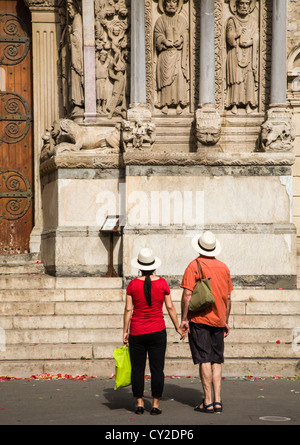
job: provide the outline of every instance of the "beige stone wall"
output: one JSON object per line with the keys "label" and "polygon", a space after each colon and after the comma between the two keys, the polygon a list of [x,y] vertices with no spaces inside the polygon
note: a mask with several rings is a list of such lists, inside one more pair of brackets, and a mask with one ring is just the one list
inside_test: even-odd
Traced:
{"label": "beige stone wall", "polygon": [[297,251],[300,252],[300,91],[294,91],[300,89],[300,85],[296,77],[300,74],[300,55],[298,60],[298,54],[300,54],[300,5],[298,0],[289,0],[288,9],[287,47],[288,61],[288,101],[293,110],[293,119],[296,124],[296,135],[294,151],[296,156],[295,163],[293,167],[293,220],[297,230]]}

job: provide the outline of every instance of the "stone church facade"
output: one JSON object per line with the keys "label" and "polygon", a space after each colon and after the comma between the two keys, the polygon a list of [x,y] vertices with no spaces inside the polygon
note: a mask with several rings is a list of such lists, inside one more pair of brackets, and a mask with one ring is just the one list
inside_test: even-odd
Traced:
{"label": "stone church facade", "polygon": [[[151,247],[163,262],[159,272],[174,287],[178,287],[185,267],[195,256],[191,243],[193,235],[211,229],[221,242],[222,252],[219,258],[229,266],[235,288],[274,289],[297,289],[297,253],[299,249],[300,223],[300,3],[296,0],[13,0],[0,2],[0,67],[2,175],[0,186],[1,255],[4,259],[11,255],[37,255],[48,275],[58,277],[104,276],[113,258],[112,275],[123,276],[123,286],[138,272],[131,267],[131,260],[143,246]],[[109,217],[118,217],[118,227],[111,238],[104,229]]]}
{"label": "stone church facade", "polygon": [[297,207],[297,189],[292,190],[293,176],[298,176],[294,157],[297,153],[298,77],[297,61],[298,3],[292,1],[274,2],[270,0],[252,1],[112,1],[26,2],[32,16],[33,122],[35,169],[34,206],[35,224],[30,236],[30,250],[39,250],[48,273],[56,275],[102,274],[107,267],[109,237],[99,231],[108,215],[121,215],[122,222],[119,236],[114,237],[114,261],[119,273],[126,278],[134,275],[129,259],[144,245],[153,246],[162,259],[161,273],[177,282],[192,254],[189,241],[195,233],[209,228],[216,232],[223,246],[222,259],[230,266],[236,285],[296,288],[297,214],[293,213]]}
{"label": "stone church facade", "polygon": [[[161,274],[178,279],[191,255],[188,239],[201,230],[210,228],[217,233],[223,245],[222,258],[230,265],[236,284],[295,288],[296,282],[297,230],[299,224],[297,143],[299,48],[299,6],[297,1],[274,2],[270,0],[252,1],[108,1],[27,1],[11,2],[13,11],[4,11],[3,35],[16,55],[2,57],[2,81],[9,80],[8,69],[17,69],[30,54],[31,77],[24,81],[32,83],[31,105],[12,85],[6,86],[18,105],[3,120],[2,146],[31,146],[32,171],[27,176],[21,170],[18,179],[21,197],[10,203],[8,191],[2,198],[2,221],[9,226],[2,236],[2,253],[39,252],[48,273],[56,275],[102,274],[107,266],[108,236],[99,232],[107,215],[121,215],[121,229],[115,237],[115,266],[124,277],[133,275],[129,261],[144,244],[155,246],[163,261]],[[2,96],[4,103],[15,102],[7,93],[4,86]],[[6,171],[17,170],[14,165],[6,165]],[[7,212],[8,201],[13,213]],[[20,244],[20,233],[26,246]],[[16,44],[19,34],[22,42]]]}

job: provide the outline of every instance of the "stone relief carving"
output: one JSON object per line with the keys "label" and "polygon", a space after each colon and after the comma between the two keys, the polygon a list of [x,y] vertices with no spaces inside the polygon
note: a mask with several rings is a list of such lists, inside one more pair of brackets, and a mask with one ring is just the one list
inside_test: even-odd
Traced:
{"label": "stone relief carving", "polygon": [[294,142],[296,135],[296,124],[292,120],[292,116],[289,110],[280,106],[276,107],[274,106],[268,110],[266,121],[261,125],[260,146],[260,151],[277,152],[292,151]]}
{"label": "stone relief carving", "polygon": [[43,148],[42,146],[40,161],[43,162],[51,157],[70,152],[78,152],[82,150],[96,150],[102,152],[119,152],[120,142],[120,124],[116,124],[114,128],[83,126],[78,124],[72,120],[68,119],[61,119],[58,121],[54,122],[51,128],[47,129],[43,137]]}
{"label": "stone relief carving", "polygon": [[188,22],[182,14],[183,0],[158,0],[158,7],[161,15],[157,20],[154,27],[154,45],[157,57],[156,76],[157,102],[155,106],[160,109],[164,114],[168,114],[170,108],[176,108],[176,113],[181,114],[183,110],[189,103],[189,83],[190,79],[189,68],[189,31]]}
{"label": "stone relief carving", "polygon": [[67,21],[63,36],[64,40],[61,45],[63,54],[70,53],[68,60],[65,64],[65,71],[63,74],[69,81],[68,98],[72,109],[67,111],[73,115],[83,115],[84,98],[83,81],[84,81],[83,74],[83,37],[81,8],[81,4],[80,0],[67,0],[66,4],[67,6]]}
{"label": "stone relief carving", "polygon": [[121,130],[122,128],[122,139],[124,152],[131,149],[136,149],[141,150],[142,148],[151,149],[155,141],[156,135],[156,128],[154,123],[148,122],[143,122],[141,118],[134,121],[123,120]]}
{"label": "stone relief carving", "polygon": [[125,0],[95,0],[95,28],[96,50],[96,69],[97,99],[97,112],[101,115],[105,115],[110,119],[114,116],[126,117],[126,113],[128,101],[127,86],[127,76],[129,52],[129,26],[128,21],[129,9]]}
{"label": "stone relief carving", "polygon": [[211,146],[217,144],[220,138],[221,134],[221,119],[220,115],[213,104],[205,104],[196,111],[196,136],[198,143],[198,148],[201,148],[202,145]]}
{"label": "stone relief carving", "polygon": [[256,5],[256,0],[230,0],[230,8],[232,15],[227,21],[226,26],[227,59],[226,62],[226,88],[227,86],[225,105],[226,109],[231,109],[232,113],[237,114],[239,107],[245,108],[247,114],[258,108],[259,65],[259,38],[258,17]]}

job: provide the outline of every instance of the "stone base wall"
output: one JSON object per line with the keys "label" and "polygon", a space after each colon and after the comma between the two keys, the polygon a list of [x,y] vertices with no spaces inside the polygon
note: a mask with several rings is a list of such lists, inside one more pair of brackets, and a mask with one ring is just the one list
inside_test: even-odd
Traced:
{"label": "stone base wall", "polygon": [[223,248],[219,259],[229,265],[235,286],[257,286],[269,288],[296,288],[296,230],[292,220],[292,201],[293,197],[291,169],[294,160],[293,155],[255,153],[240,155],[181,153],[166,156],[162,153],[125,153],[124,156],[87,154],[66,159],[57,157],[42,164],[44,230],[42,236],[42,257],[47,272],[56,275],[102,275],[106,273],[109,262],[109,237],[100,232],[107,215],[120,215],[124,217],[121,229],[114,237],[114,266],[124,278],[124,284],[139,272],[131,267],[131,261],[142,247],[151,247],[163,261],[158,273],[177,286],[188,263],[197,256],[190,243],[194,235],[208,229],[214,231]]}

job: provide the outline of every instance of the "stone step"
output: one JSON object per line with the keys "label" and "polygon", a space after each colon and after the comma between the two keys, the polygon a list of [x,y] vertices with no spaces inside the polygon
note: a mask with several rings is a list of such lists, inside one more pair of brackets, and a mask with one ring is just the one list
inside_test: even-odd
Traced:
{"label": "stone step", "polygon": [[[50,360],[14,361],[0,362],[0,376],[12,376],[18,378],[29,378],[34,375],[42,375],[46,373],[56,376],[58,374],[75,376],[80,375],[96,376],[114,379],[115,369],[115,363],[113,359],[105,359],[101,360]],[[299,375],[299,361],[295,359],[227,359],[222,367],[222,374],[223,378],[230,377],[242,378],[261,377],[293,377]],[[193,364],[192,359],[166,359],[164,371],[166,376],[178,376],[199,377],[199,366]],[[147,363],[145,374],[149,375],[150,373],[148,364]]]}
{"label": "stone step", "polygon": [[[63,296],[55,294],[52,301],[45,300],[36,302],[20,301],[8,301],[2,302],[0,299],[0,316],[39,315],[91,315],[123,315],[125,302],[121,301],[61,301],[57,299]],[[289,302],[285,303],[273,302],[232,302],[231,316],[237,318],[234,316],[242,315],[246,316],[275,315],[290,316],[294,318],[300,315],[300,302]],[[175,301],[174,305],[178,314],[180,314],[180,302]],[[165,307],[164,314],[167,314]],[[45,299],[45,292],[43,296]]]}
{"label": "stone step", "polygon": [[[25,344],[7,345],[1,352],[1,361],[10,360],[42,360],[83,359],[106,359],[113,358],[112,352],[115,348],[120,347],[121,342],[111,343],[79,343],[75,344],[69,343],[49,344]],[[268,343],[269,344],[252,344],[230,343],[226,343],[224,357],[229,358],[241,359],[248,358],[270,358],[274,359],[290,358],[299,359],[299,355],[300,345]],[[179,359],[191,358],[191,354],[189,345],[187,341],[181,343],[168,343],[166,353],[166,358]]]}
{"label": "stone step", "polygon": [[18,289],[14,290],[0,290],[0,302],[37,302],[74,301],[86,301],[90,302],[97,301],[124,301],[125,292],[121,289],[96,289],[32,289],[22,290]]}
{"label": "stone step", "polygon": [[0,275],[0,290],[11,290],[15,289],[19,290],[30,289],[108,289],[122,289],[122,278],[91,277],[55,277],[44,274],[17,274],[13,276],[7,275]]}
{"label": "stone step", "polygon": [[[115,373],[115,363],[113,359],[92,359],[90,360],[56,360],[4,361],[0,362],[0,376],[12,376],[18,378],[29,378],[34,375],[42,375],[46,373],[53,375],[60,374],[64,376],[66,374],[74,376],[79,375],[97,376],[99,377],[112,378]],[[244,377],[251,378],[251,376],[262,377],[278,376],[283,377],[292,377],[299,374],[299,359],[258,359],[226,359],[222,369],[222,373],[223,377]],[[169,359],[167,358],[165,362],[165,376],[184,376],[199,377],[199,366],[193,364],[192,359]],[[146,374],[150,374],[149,368],[147,364],[146,370]]]}
{"label": "stone step", "polygon": [[[19,306],[19,315],[15,317],[15,309],[13,315],[4,315],[0,317],[0,328],[5,329],[67,329],[72,328],[76,329],[87,328],[91,329],[96,328],[110,328],[113,326],[123,326],[123,315],[113,315],[109,313],[103,314],[56,314],[53,309],[53,304],[44,303],[38,304],[24,304]],[[233,329],[293,329],[300,326],[300,315],[232,315],[230,318],[230,324]],[[172,323],[169,317],[165,317],[166,327],[172,327]],[[34,314],[34,310],[39,311],[39,314]],[[9,307],[5,308],[8,314]]]}
{"label": "stone step", "polygon": [[1,255],[0,256],[0,275],[6,274],[10,275],[21,274],[38,274],[45,272],[44,266],[40,260],[40,255],[37,253],[30,253],[26,254]]}
{"label": "stone step", "polygon": [[[117,328],[107,327],[105,328],[94,328],[90,329],[86,328],[77,329],[67,328],[55,329],[51,328],[39,329],[5,329],[5,337],[6,345],[13,344],[17,344],[60,343],[92,343],[122,342],[123,328]],[[237,343],[246,344],[275,343],[279,341],[281,343],[291,343],[294,337],[293,330],[285,329],[263,329],[263,333],[261,329],[231,329],[230,334],[226,340],[226,343]],[[167,327],[168,342],[178,342],[178,335],[172,327]],[[300,335],[300,330],[297,334]]]}

